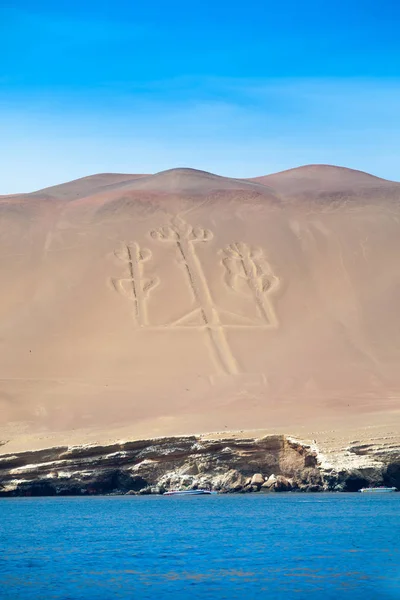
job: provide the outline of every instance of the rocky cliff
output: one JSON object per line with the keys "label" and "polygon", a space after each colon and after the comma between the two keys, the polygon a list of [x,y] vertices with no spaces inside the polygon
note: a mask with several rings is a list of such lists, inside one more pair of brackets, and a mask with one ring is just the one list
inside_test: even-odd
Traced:
{"label": "rocky cliff", "polygon": [[75,495],[121,493],[139,494],[160,493],[172,489],[210,489],[222,492],[337,491],[357,491],[361,486],[385,484],[400,487],[400,446],[387,444],[381,447],[366,444],[360,445],[355,444],[328,458],[314,444],[301,442],[285,435],[271,435],[260,438],[193,436],[170,437],[117,443],[109,445],[86,445],[70,447],[55,447],[43,450],[0,455],[0,496]]}

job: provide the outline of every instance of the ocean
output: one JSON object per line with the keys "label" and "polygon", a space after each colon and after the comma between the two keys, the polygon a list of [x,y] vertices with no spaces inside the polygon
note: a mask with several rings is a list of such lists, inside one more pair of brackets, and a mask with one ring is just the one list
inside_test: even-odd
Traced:
{"label": "ocean", "polygon": [[357,494],[257,494],[180,497],[134,496],[96,497],[8,498],[0,500],[0,600],[60,599],[64,600],[154,599],[272,599],[285,597],[291,600],[336,599],[400,599],[400,493],[372,496]]}

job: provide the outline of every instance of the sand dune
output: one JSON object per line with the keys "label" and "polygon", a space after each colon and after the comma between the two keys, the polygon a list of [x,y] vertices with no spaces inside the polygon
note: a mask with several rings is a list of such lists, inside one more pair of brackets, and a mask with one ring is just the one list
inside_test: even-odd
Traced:
{"label": "sand dune", "polygon": [[269,175],[257,177],[251,180],[270,186],[283,193],[294,195],[305,193],[312,193],[324,191],[329,191],[334,192],[348,190],[351,192],[359,188],[363,189],[384,187],[385,188],[398,188],[399,184],[369,174],[361,171],[340,167],[328,165],[308,165],[301,167],[295,168]]}
{"label": "sand dune", "polygon": [[69,182],[54,186],[29,194],[29,198],[37,196],[41,197],[45,196],[54,199],[67,201],[82,198],[88,195],[92,195],[119,184],[132,181],[138,178],[145,177],[145,175],[137,174],[98,174],[82,178]]}
{"label": "sand dune", "polygon": [[365,426],[398,422],[400,379],[400,184],[348,169],[321,165],[313,165],[249,180],[233,179],[191,169],[175,169],[153,175],[99,174],[27,194],[0,197],[0,366],[0,440],[25,436],[85,436],[85,432],[124,431],[124,435],[141,436],[255,428],[292,430],[306,425],[322,427],[359,422]]}

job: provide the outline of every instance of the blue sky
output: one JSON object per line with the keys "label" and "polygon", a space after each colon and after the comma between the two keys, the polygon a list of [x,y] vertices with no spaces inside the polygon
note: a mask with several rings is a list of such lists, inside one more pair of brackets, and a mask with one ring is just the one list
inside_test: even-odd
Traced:
{"label": "blue sky", "polygon": [[362,169],[384,177],[400,180],[400,2],[396,1],[356,0],[325,3],[320,0],[247,1],[151,1],[51,0],[2,0],[0,12],[0,194],[28,191],[97,172],[153,172],[178,166],[190,166],[230,176],[254,176],[309,163],[331,163]]}

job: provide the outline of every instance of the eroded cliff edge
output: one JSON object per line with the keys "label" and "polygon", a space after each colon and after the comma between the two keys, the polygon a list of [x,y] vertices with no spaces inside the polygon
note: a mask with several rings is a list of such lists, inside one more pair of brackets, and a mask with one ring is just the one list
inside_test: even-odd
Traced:
{"label": "eroded cliff edge", "polygon": [[384,484],[400,488],[400,447],[394,443],[377,446],[371,444],[353,445],[327,458],[314,443],[306,443],[285,435],[269,435],[259,438],[192,436],[168,437],[100,445],[67,446],[0,456],[0,496],[81,495],[91,494],[160,493],[172,489],[210,489],[222,492],[337,491],[356,491],[362,486]]}

